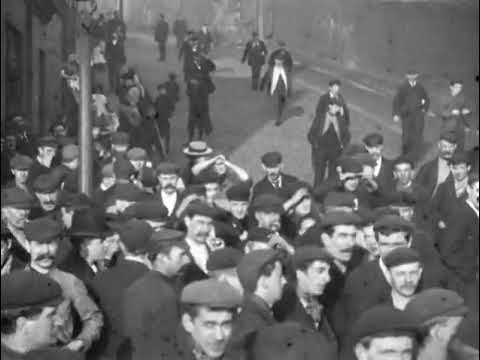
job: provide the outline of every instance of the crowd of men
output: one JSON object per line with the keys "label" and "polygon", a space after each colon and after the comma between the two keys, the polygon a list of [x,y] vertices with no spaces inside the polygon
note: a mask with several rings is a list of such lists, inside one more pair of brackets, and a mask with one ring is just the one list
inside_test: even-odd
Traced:
{"label": "crowd of men", "polygon": [[[241,167],[200,139],[209,129],[192,125],[192,135],[182,150],[188,160],[184,168],[167,160],[170,139],[159,140],[157,145],[166,151],[159,157],[147,136],[166,128],[148,128],[146,120],[169,115],[168,102],[179,96],[176,81],[161,85],[155,101],[149,98],[133,68],[124,73],[111,65],[108,76],[118,74],[113,82],[122,116],[105,116],[116,112],[95,105],[94,148],[93,195],[78,193],[79,149],[63,123],[54,124],[51,134],[31,142],[22,117],[15,118],[15,130],[2,146],[2,169],[2,173],[1,228],[1,359],[259,360],[279,359],[372,360],[478,359],[478,255],[479,197],[478,154],[475,149],[466,151],[458,130],[458,118],[468,115],[463,105],[445,106],[446,122],[454,121],[454,127],[446,127],[438,141],[438,157],[417,169],[419,138],[404,140],[403,154],[394,160],[385,158],[383,134],[369,133],[362,139],[350,139],[348,106],[340,93],[340,81],[331,80],[328,92],[321,97],[309,135],[315,179],[311,184],[295,177],[295,169],[284,168],[282,154],[273,149],[255,159],[265,176],[257,182]],[[179,45],[180,55],[186,57],[184,79],[190,96],[208,96],[215,89],[209,74],[214,68],[204,41],[192,34]],[[254,33],[243,58],[252,68],[252,90],[260,89],[261,65],[269,63],[270,81],[283,83],[285,98],[290,89],[291,56],[280,49],[271,62],[266,61],[267,49]],[[429,102],[426,92],[412,79],[400,90],[393,107],[394,119],[403,123],[405,133],[417,135]],[[165,55],[161,25],[156,32],[161,61]],[[116,46],[124,29],[111,35],[111,43]],[[97,104],[106,104],[100,95]]]}

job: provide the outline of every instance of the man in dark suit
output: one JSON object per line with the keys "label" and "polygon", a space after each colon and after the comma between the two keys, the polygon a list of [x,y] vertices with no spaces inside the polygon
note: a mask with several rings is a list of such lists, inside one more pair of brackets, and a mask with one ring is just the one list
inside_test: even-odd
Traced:
{"label": "man in dark suit", "polygon": [[183,43],[187,33],[187,23],[185,18],[181,17],[175,20],[173,26],[173,34],[175,35],[177,48],[180,49]]}
{"label": "man in dark suit", "polygon": [[168,210],[168,216],[170,220],[174,220],[176,211],[181,202],[182,198],[181,194],[177,189],[177,185],[179,181],[179,173],[180,169],[175,163],[163,162],[156,167],[156,174],[159,184],[156,194],[154,196],[155,200],[160,201]]}
{"label": "man in dark suit", "polygon": [[97,301],[103,311],[105,318],[105,326],[103,335],[98,343],[93,347],[93,354],[97,356],[104,356],[108,358],[127,359],[131,356],[131,349],[124,336],[123,325],[122,299],[124,291],[136,280],[142,276],[149,270],[150,264],[148,258],[148,251],[151,245],[152,228],[144,221],[134,219],[125,223],[121,228],[119,232],[122,249],[125,257],[113,267],[97,275],[91,283],[91,289],[94,297]]}
{"label": "man in dark suit", "polygon": [[46,136],[39,139],[37,147],[37,157],[33,159],[33,163],[30,168],[28,177],[27,181],[27,185],[30,187],[35,179],[40,175],[45,174],[50,172],[52,168],[52,162],[57,152],[57,144],[56,139],[52,136]]}
{"label": "man in dark suit", "polygon": [[152,238],[155,242],[155,248],[150,251],[149,258],[152,264],[152,270],[132,283],[124,292],[123,305],[124,333],[131,342],[133,349],[132,360],[143,360],[151,351],[149,344],[159,341],[169,341],[174,335],[180,319],[180,310],[178,306],[179,297],[173,286],[173,279],[184,265],[190,261],[186,253],[186,245],[182,240],[184,233],[177,231],[165,229],[154,234]]}
{"label": "man in dark suit", "polygon": [[373,178],[378,186],[378,190],[383,193],[392,190],[394,180],[393,177],[393,162],[383,156],[384,143],[384,139],[382,135],[377,133],[371,133],[363,138],[363,142],[367,151],[372,157],[375,162]]}
{"label": "man in dark suit", "polygon": [[418,72],[411,70],[406,75],[408,81],[401,85],[396,94],[393,101],[393,118],[394,122],[401,122],[402,128],[402,154],[411,156],[414,161],[418,161],[421,154],[421,147],[423,143],[424,120],[425,114],[428,110],[430,105],[430,99],[424,87],[417,81],[418,77]]}
{"label": "man in dark suit", "polygon": [[268,152],[261,157],[262,167],[266,175],[263,179],[258,182],[253,186],[252,195],[252,202],[259,194],[263,194],[267,193],[276,195],[286,200],[292,196],[293,192],[291,191],[292,185],[297,183],[298,179],[296,177],[282,173],[283,163],[282,155],[277,152]]}
{"label": "man in dark suit", "polygon": [[312,148],[312,164],[314,171],[314,185],[315,187],[321,184],[328,172],[328,177],[331,178],[336,174],[336,162],[342,151],[350,143],[349,118],[349,113],[348,108],[343,97],[339,92],[340,88],[340,81],[336,80],[329,81],[329,92],[321,96],[316,107],[315,116],[307,136]]}
{"label": "man in dark suit", "polygon": [[450,174],[450,168],[448,163],[457,149],[456,135],[452,132],[442,132],[438,145],[439,153],[438,157],[426,163],[419,169],[415,178],[415,182],[424,188],[428,193],[430,199],[434,196],[440,184],[441,184],[447,179]]}
{"label": "man in dark suit", "polygon": [[259,39],[257,32],[253,32],[251,40],[247,42],[243,55],[242,60],[243,64],[246,60],[251,69],[251,77],[252,81],[251,85],[253,91],[258,89],[262,66],[266,63],[266,57],[268,53],[267,47],[263,41]]}
{"label": "man in dark suit", "polygon": [[193,46],[198,46],[198,39],[194,35],[193,31],[188,31],[182,43],[179,48],[178,58],[179,62],[183,60],[183,64],[184,80],[187,85],[189,80],[188,73],[188,64],[190,63],[193,51]]}
{"label": "man in dark suit", "polygon": [[314,246],[303,246],[296,249],[295,253],[292,258],[292,262],[294,273],[291,274],[292,279],[289,279],[289,283],[284,288],[282,298],[274,305],[273,309],[275,317],[279,322],[288,321],[297,322],[312,330],[316,331],[318,340],[322,345],[322,355],[327,359],[336,357],[338,351],[338,347],[336,337],[328,321],[323,312],[323,306],[318,300],[318,296],[322,295],[326,286],[330,281],[330,274],[329,274],[332,258],[324,249]]}
{"label": "man in dark suit", "polygon": [[166,55],[166,44],[168,39],[169,31],[169,25],[165,18],[163,14],[160,14],[159,19],[156,25],[155,30],[155,41],[157,42],[159,50],[160,57],[159,58],[160,61],[165,61]]}
{"label": "man in dark suit", "polygon": [[468,289],[478,283],[478,254],[479,248],[478,244],[479,232],[479,180],[478,173],[469,175],[467,191],[468,197],[457,210],[445,232],[445,234],[440,251],[441,256],[445,265],[456,275],[459,293],[465,296]]}

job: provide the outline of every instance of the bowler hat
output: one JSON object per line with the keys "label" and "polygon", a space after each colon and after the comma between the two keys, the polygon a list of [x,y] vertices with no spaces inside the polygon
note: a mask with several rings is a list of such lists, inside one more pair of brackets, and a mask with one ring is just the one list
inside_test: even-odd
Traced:
{"label": "bowler hat", "polygon": [[73,237],[80,238],[103,238],[108,231],[106,224],[106,220],[103,213],[99,210],[89,209],[82,209],[74,212],[72,220],[72,225],[68,233]]}

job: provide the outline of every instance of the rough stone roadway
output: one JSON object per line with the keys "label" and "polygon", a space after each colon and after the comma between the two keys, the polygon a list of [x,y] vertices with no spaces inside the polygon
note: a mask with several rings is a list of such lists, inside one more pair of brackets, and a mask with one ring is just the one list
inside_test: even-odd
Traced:
{"label": "rough stone roadway", "polygon": [[[211,110],[214,132],[208,141],[217,151],[227,154],[232,160],[245,168],[257,180],[261,175],[261,168],[259,158],[265,151],[278,150],[284,155],[285,171],[307,181],[311,181],[313,177],[311,166],[310,149],[306,136],[319,96],[326,91],[328,82],[334,75],[328,69],[296,63],[293,88],[295,92],[289,102],[283,124],[279,128],[273,125],[276,113],[274,101],[264,93],[250,91],[249,66],[240,63],[243,48],[220,48],[213,51],[212,56],[217,66],[214,80],[217,90],[211,97]],[[363,136],[372,131],[381,131],[385,137],[387,158],[397,156],[400,148],[400,128],[392,122],[391,107],[393,93],[388,91],[380,92],[351,81],[342,83],[342,91],[351,110],[351,122],[352,142],[360,143]],[[167,61],[163,63],[158,61],[157,47],[150,34],[130,33],[127,42],[127,56],[129,64],[136,65],[147,88],[153,91],[157,85],[166,79],[168,71],[175,71],[182,80],[181,68],[177,60],[177,50],[171,40],[168,49]],[[182,81],[182,99],[172,120],[172,160],[182,162],[184,158],[181,153],[181,147],[186,141],[187,104],[184,86]]]}

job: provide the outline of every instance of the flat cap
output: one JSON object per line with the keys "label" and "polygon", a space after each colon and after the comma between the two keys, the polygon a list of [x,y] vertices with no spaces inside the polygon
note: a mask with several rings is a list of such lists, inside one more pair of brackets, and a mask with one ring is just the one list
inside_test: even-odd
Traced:
{"label": "flat cap", "polygon": [[53,172],[49,173],[40,175],[33,181],[32,188],[35,193],[46,194],[53,193],[59,189],[61,182],[60,176],[55,176],[57,175]]}
{"label": "flat cap", "polygon": [[120,229],[119,234],[121,242],[123,243],[128,251],[132,253],[138,253],[147,252],[151,245],[151,237],[153,233],[153,229],[147,222],[140,220],[135,219],[131,219],[124,224]]}
{"label": "flat cap", "polygon": [[56,221],[49,217],[42,217],[30,221],[25,224],[24,230],[26,238],[30,241],[34,241],[40,243],[47,243],[51,242],[55,240],[59,240],[63,231],[62,225],[60,222]]}
{"label": "flat cap", "polygon": [[70,162],[76,159],[78,159],[79,155],[79,149],[77,145],[71,144],[69,144],[62,147],[62,158],[63,162]]}
{"label": "flat cap", "polygon": [[340,211],[334,211],[326,214],[323,218],[320,223],[322,228],[327,226],[348,225],[357,225],[361,224],[361,218],[357,214]]}
{"label": "flat cap", "polygon": [[129,145],[130,139],[128,133],[122,132],[116,132],[111,135],[111,141],[112,145]]}
{"label": "flat cap", "polygon": [[227,199],[231,201],[237,201],[248,202],[250,197],[250,183],[246,182],[243,182],[238,184],[234,185],[227,189],[226,194]]}
{"label": "flat cap", "polygon": [[142,220],[162,221],[166,221],[168,217],[168,209],[159,201],[154,201],[150,200],[146,201],[138,202],[126,208],[123,214],[128,218],[134,218]]}
{"label": "flat cap", "polygon": [[369,147],[374,147],[378,146],[383,145],[384,141],[383,135],[382,135],[378,133],[371,133],[367,135],[362,140],[365,145]]}
{"label": "flat cap", "polygon": [[292,256],[292,262],[295,268],[297,268],[307,263],[319,260],[330,264],[333,260],[331,255],[323,248],[318,246],[308,245],[306,246],[301,246],[295,249],[295,253]]}
{"label": "flat cap", "polygon": [[56,148],[57,146],[57,142],[55,137],[51,136],[44,136],[39,139],[37,143],[37,147],[49,147]]}
{"label": "flat cap", "polygon": [[448,161],[448,162],[450,165],[454,165],[463,164],[470,165],[471,161],[470,154],[464,151],[456,151]]}
{"label": "flat cap", "polygon": [[2,275],[1,284],[1,307],[2,315],[13,316],[20,314],[22,310],[26,310],[33,307],[57,306],[62,300],[62,290],[59,284],[48,276],[34,271],[24,271],[14,271],[6,275]]}
{"label": "flat cap", "polygon": [[411,233],[414,231],[415,227],[413,223],[406,220],[398,215],[386,215],[381,217],[376,221],[374,225],[374,229],[376,232],[380,232],[384,230],[387,230],[391,232],[396,232],[405,231]]}
{"label": "flat cap", "polygon": [[417,320],[419,324],[424,324],[435,318],[442,316],[463,316],[469,312],[468,307],[465,305],[464,300],[459,294],[451,290],[440,288],[429,288],[431,289],[424,290],[415,295],[413,299],[406,306],[405,311],[411,313]]}
{"label": "flat cap", "polygon": [[142,148],[138,147],[134,147],[127,151],[127,158],[132,161],[143,161],[147,160],[147,155],[146,151]]}
{"label": "flat cap", "polygon": [[257,286],[258,279],[260,275],[262,269],[265,265],[273,263],[280,259],[279,254],[276,250],[270,249],[263,250],[254,250],[249,253],[244,255],[237,267],[237,273],[241,284],[245,291],[252,293],[254,292]]}
{"label": "flat cap", "polygon": [[401,247],[393,250],[386,255],[383,259],[383,261],[387,268],[390,268],[406,264],[417,263],[421,263],[420,255],[416,250],[406,247]]}
{"label": "flat cap", "polygon": [[440,135],[440,140],[443,140],[448,142],[452,144],[457,144],[457,136],[455,132],[446,130],[447,131],[443,131]]}
{"label": "flat cap", "polygon": [[58,198],[58,206],[75,210],[92,208],[94,205],[94,203],[86,194],[80,193],[81,194],[64,191],[61,191]]}
{"label": "flat cap", "polygon": [[241,294],[229,284],[225,282],[212,279],[208,279],[204,280],[196,281],[187,285],[182,291],[180,300],[182,304],[205,306],[215,308],[221,308],[234,309],[240,306],[242,299]]}
{"label": "flat cap", "polygon": [[138,187],[131,183],[121,183],[113,185],[112,189],[112,193],[108,198],[106,203],[110,204],[116,200],[120,200],[132,202],[142,201],[147,198],[148,194],[139,189]]}
{"label": "flat cap", "polygon": [[131,162],[126,159],[122,157],[118,157],[120,158],[117,158],[113,165],[113,170],[116,178],[118,179],[122,179],[127,180],[135,173],[135,169],[131,163]]}
{"label": "flat cap", "polygon": [[278,152],[267,152],[261,157],[261,161],[265,167],[270,168],[276,167],[280,164],[282,163],[282,155]]}
{"label": "flat cap", "polygon": [[28,156],[19,154],[16,154],[10,161],[10,168],[14,170],[29,170],[33,164],[33,160]]}
{"label": "flat cap", "polygon": [[356,205],[356,198],[354,194],[349,192],[328,192],[324,200],[323,204],[325,208],[330,207],[348,207],[353,209]]}
{"label": "flat cap", "polygon": [[207,262],[207,270],[210,271],[222,270],[227,269],[236,268],[243,256],[243,252],[237,249],[229,247],[227,247],[214,251],[211,253]]}
{"label": "flat cap", "polygon": [[192,201],[187,207],[185,211],[186,215],[190,217],[192,217],[196,215],[207,217],[214,219],[217,215],[217,213],[214,208],[213,208],[207,204],[201,201]]}
{"label": "flat cap", "polygon": [[16,187],[7,188],[2,190],[1,195],[1,207],[10,207],[18,209],[29,209],[33,206],[34,202],[34,198],[30,194],[23,190]]}
{"label": "flat cap", "polygon": [[154,232],[151,238],[153,242],[173,242],[178,241],[179,245],[183,244],[187,244],[186,243],[182,241],[185,237],[185,233],[184,232],[166,228],[159,231]]}
{"label": "flat cap", "polygon": [[156,174],[158,175],[162,174],[167,175],[171,175],[175,174],[176,175],[179,173],[180,169],[178,165],[174,163],[168,162],[161,162],[156,168]]}
{"label": "flat cap", "polygon": [[266,194],[261,194],[254,198],[251,205],[252,210],[256,211],[271,212],[278,213],[282,214],[284,212],[283,203],[283,199],[273,194],[265,193]]}
{"label": "flat cap", "polygon": [[362,163],[358,160],[352,157],[345,157],[338,160],[338,166],[340,166],[342,172],[345,173],[361,174],[363,170]]}
{"label": "flat cap", "polygon": [[381,335],[382,337],[389,334],[394,335],[401,333],[415,335],[417,327],[416,326],[416,322],[409,312],[397,310],[390,305],[377,305],[367,310],[360,315],[353,325],[352,330],[352,336],[353,344],[356,344],[363,339],[369,337],[375,337],[375,335]]}

